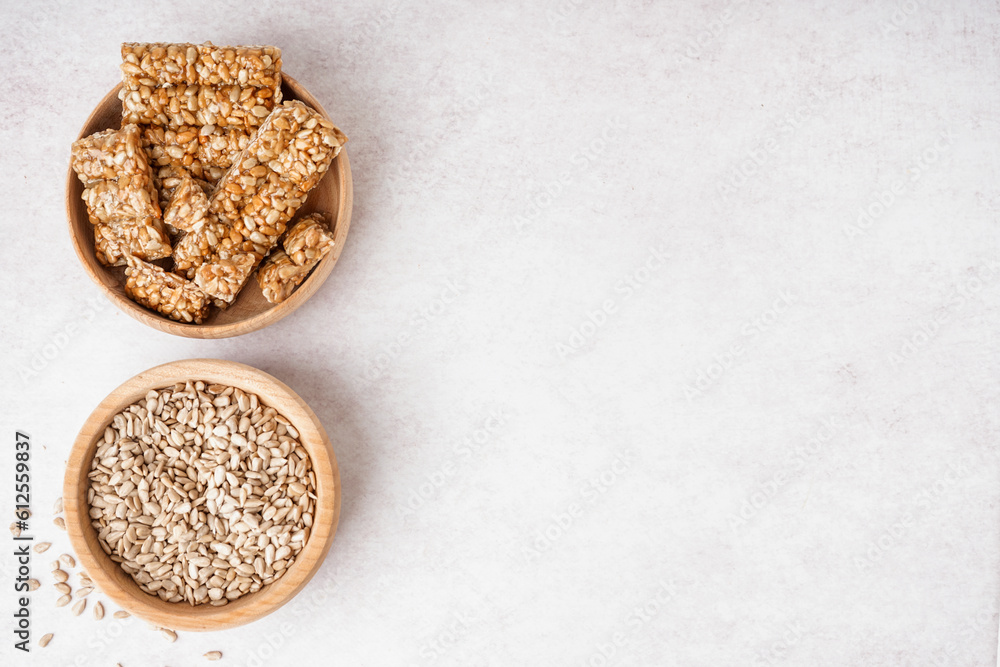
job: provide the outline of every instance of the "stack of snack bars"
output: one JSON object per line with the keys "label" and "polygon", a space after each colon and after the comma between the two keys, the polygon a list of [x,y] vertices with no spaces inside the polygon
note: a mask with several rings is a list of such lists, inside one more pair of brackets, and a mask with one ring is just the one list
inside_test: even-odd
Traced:
{"label": "stack of snack bars", "polygon": [[123,110],[123,123],[137,123],[142,129],[142,141],[147,150],[161,194],[166,202],[184,172],[213,186],[246,146],[253,133],[281,100],[281,51],[275,47],[217,47],[212,45],[124,43],[121,48],[123,85],[119,94]]}
{"label": "stack of snack bars", "polygon": [[[73,166],[85,186],[84,198],[94,225],[98,260],[107,265],[127,265],[125,292],[136,301],[177,321],[201,323],[213,304],[223,308],[232,303],[262,260],[258,281],[266,299],[273,304],[285,300],[334,245],[320,215],[312,215],[286,230],[309,192],[318,183],[348,138],[320,114],[298,100],[281,103],[281,53],[276,47],[216,47],[210,44],[123,44],[122,129],[105,131],[78,141],[73,148]],[[172,271],[149,262],[170,257]],[[285,249],[267,257],[286,233]]]}
{"label": "stack of snack bars", "polygon": [[164,230],[150,168],[139,140],[139,128],[133,124],[126,124],[119,130],[107,130],[81,140],[74,145],[71,164],[84,185],[83,198],[87,206],[89,219],[94,228],[96,254],[103,264],[111,266],[125,265],[125,255],[129,254],[141,259],[152,260],[170,257],[171,243]]}

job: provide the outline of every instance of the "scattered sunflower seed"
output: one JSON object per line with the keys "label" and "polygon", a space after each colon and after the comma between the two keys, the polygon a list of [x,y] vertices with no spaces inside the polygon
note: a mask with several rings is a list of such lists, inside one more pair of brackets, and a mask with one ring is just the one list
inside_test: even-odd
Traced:
{"label": "scattered sunflower seed", "polygon": [[211,651],[206,653],[205,653],[203,657],[210,661],[214,661],[218,660],[222,658],[222,653],[219,651]]}
{"label": "scattered sunflower seed", "polygon": [[66,530],[65,521],[62,517],[56,517],[53,521],[54,525],[63,530]]}
{"label": "scattered sunflower seed", "polygon": [[39,641],[39,646],[43,648],[47,646],[54,636],[53,633],[48,633],[43,636]]}
{"label": "scattered sunflower seed", "polygon": [[122,619],[130,617],[130,615],[127,611],[121,610],[114,612],[113,617],[117,619]]}
{"label": "scattered sunflower seed", "polygon": [[58,583],[54,584],[55,589],[64,595],[69,595],[72,589],[68,584],[64,583]]}
{"label": "scattered sunflower seed", "polygon": [[80,616],[85,609],[87,605],[87,601],[84,599],[80,599],[73,605],[72,611],[75,616]]}
{"label": "scattered sunflower seed", "polygon": [[29,591],[33,591],[37,590],[40,586],[40,582],[35,579],[28,579],[28,587]]}
{"label": "scattered sunflower seed", "polygon": [[67,554],[62,554],[60,557],[60,562],[71,568],[75,567],[76,563],[75,559],[71,555]]}
{"label": "scattered sunflower seed", "polygon": [[50,570],[54,571],[60,569],[61,565],[61,564],[59,560],[55,560],[50,563]]}
{"label": "scattered sunflower seed", "polygon": [[62,607],[67,605],[71,600],[71,595],[64,595],[58,599],[55,603],[57,607]]}
{"label": "scattered sunflower seed", "polygon": [[22,531],[16,522],[11,524],[10,525],[10,531],[15,538],[20,536]]}
{"label": "scattered sunflower seed", "polygon": [[169,641],[174,643],[177,639],[177,634],[173,631],[165,628],[161,628],[160,631],[161,635]]}
{"label": "scattered sunflower seed", "polygon": [[95,605],[93,609],[94,617],[98,620],[102,620],[104,616],[104,609],[102,603],[98,601]]}
{"label": "scattered sunflower seed", "polygon": [[52,575],[56,582],[60,582],[60,583],[68,581],[69,576],[68,573],[60,569],[56,569],[52,571]]}
{"label": "scattered sunflower seed", "polygon": [[77,590],[76,597],[81,598],[85,597],[88,595],[94,590],[94,586],[84,586]]}
{"label": "scattered sunflower seed", "polygon": [[35,545],[34,550],[37,553],[43,553],[51,547],[51,542],[43,542]]}
{"label": "scattered sunflower seed", "polygon": [[55,502],[53,508],[53,513],[56,514],[62,513],[63,509],[63,500],[60,496]]}

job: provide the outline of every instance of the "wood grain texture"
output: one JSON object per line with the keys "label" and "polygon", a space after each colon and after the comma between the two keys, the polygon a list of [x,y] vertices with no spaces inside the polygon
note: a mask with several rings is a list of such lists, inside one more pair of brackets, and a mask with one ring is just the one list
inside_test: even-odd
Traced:
{"label": "wood grain texture", "polygon": [[[276,610],[297,594],[318,570],[329,550],[338,525],[341,502],[339,470],[331,443],[321,423],[306,403],[287,386],[264,372],[240,363],[213,359],[190,359],[161,365],[138,374],[113,391],[102,401],[85,422],[72,447],[65,474],[63,498],[66,529],[80,564],[104,593],[125,610],[151,623],[176,630],[201,631],[218,630],[252,622]],[[308,541],[291,566],[280,579],[256,592],[221,607],[166,602],[142,591],[129,575],[108,557],[100,547],[97,534],[91,525],[86,497],[89,486],[88,474],[96,448],[114,415],[143,397],[148,391],[188,380],[200,380],[233,386],[256,394],[264,404],[273,407],[290,421],[299,432],[301,442],[310,455],[317,482],[317,499],[313,527]]]}
{"label": "wood grain texture", "polygon": [[[200,325],[175,322],[141,306],[127,297],[124,291],[124,267],[103,267],[96,258],[92,226],[89,222],[86,207],[81,198],[83,186],[70,166],[67,177],[66,206],[70,233],[76,253],[88,274],[116,306],[137,320],[158,330],[185,337],[215,339],[242,335],[268,326],[292,313],[316,292],[331,273],[344,247],[349,228],[353,204],[353,189],[349,160],[345,149],[341,150],[320,182],[309,194],[295,219],[316,211],[324,213],[333,231],[336,245],[287,300],[279,304],[270,304],[264,298],[254,276],[250,279],[233,304],[225,310],[213,309],[213,313]],[[105,129],[121,127],[121,103],[118,97],[121,83],[102,99],[85,123],[78,139]],[[328,114],[314,97],[292,78],[282,74],[282,91],[285,100],[300,99],[329,119]]]}

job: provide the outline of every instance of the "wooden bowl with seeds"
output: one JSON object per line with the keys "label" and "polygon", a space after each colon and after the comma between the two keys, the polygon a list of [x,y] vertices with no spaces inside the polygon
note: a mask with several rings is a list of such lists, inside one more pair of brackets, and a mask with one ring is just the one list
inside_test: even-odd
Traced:
{"label": "wooden bowl with seeds", "polygon": [[[115,305],[130,316],[151,327],[171,334],[193,338],[218,339],[250,333],[274,323],[295,311],[318,290],[331,273],[343,249],[350,225],[353,202],[353,189],[350,165],[345,147],[339,153],[318,185],[310,191],[306,200],[296,215],[295,221],[313,212],[321,212],[333,233],[335,246],[288,299],[278,304],[271,304],[264,297],[254,275],[249,279],[232,305],[222,311],[216,307],[202,324],[186,324],[169,319],[132,301],[124,292],[124,267],[106,267],[98,261],[95,249],[93,225],[89,222],[86,206],[81,197],[83,185],[70,166],[67,177],[66,204],[70,234],[76,253],[89,276]],[[106,129],[121,127],[122,104],[117,95],[123,85],[119,84],[102,99],[86,121],[78,137],[82,138]],[[330,119],[318,101],[292,77],[282,73],[282,92],[284,100],[300,100]]]}
{"label": "wooden bowl with seeds", "polygon": [[[325,429],[308,405],[287,386],[264,372],[236,362],[199,358],[162,365],[140,373],[110,393],[88,418],[77,436],[67,463],[63,499],[67,532],[81,564],[98,588],[125,610],[157,626],[175,630],[210,631],[247,624],[278,609],[304,588],[318,570],[330,548],[340,518],[341,490],[337,462]],[[177,554],[176,542],[188,543],[180,548],[187,550],[180,566],[186,582],[189,573],[185,566],[195,566],[190,580],[202,584],[209,575],[222,577],[225,563],[215,563],[199,573],[195,560],[212,560],[203,556],[227,557],[233,553],[220,547],[235,543],[238,554],[245,554],[243,547],[261,547],[257,540],[241,537],[251,526],[266,545],[266,534],[276,533],[283,544],[289,544],[281,530],[263,532],[278,520],[271,505],[280,505],[282,494],[292,491],[302,500],[303,486],[296,489],[286,480],[301,472],[307,455],[310,464],[308,511],[310,519],[306,524],[309,528],[299,551],[277,577],[214,607],[201,591],[203,602],[169,601],[144,591],[124,566],[112,560],[107,551],[115,553],[94,526],[91,512],[98,504],[90,500],[93,480],[112,468],[132,471],[125,480],[120,475],[113,490],[122,495],[133,496],[132,489],[138,478],[140,486],[152,475],[164,475],[162,452],[167,452],[172,462],[168,465],[167,490],[190,493],[180,508],[159,492],[154,499],[163,504],[151,510],[144,505],[140,512],[134,504],[142,499],[109,500],[124,509],[117,517],[128,519],[129,529],[150,525],[171,531],[170,540],[147,539],[161,554],[164,548]],[[306,452],[267,449],[275,444],[273,421],[262,422],[267,435],[254,433],[242,425],[235,432],[202,430],[203,439],[192,432],[189,441],[195,444],[183,453],[176,453],[168,439],[174,437],[172,432],[163,437],[151,434],[155,428],[181,430],[184,424],[213,424],[215,405],[222,416],[228,411],[231,396],[233,405],[239,400],[240,410],[265,410],[264,419],[287,423],[292,429],[276,428],[287,445],[289,436]],[[181,384],[204,382],[204,393],[212,401],[191,409],[191,418],[173,411],[158,427],[156,423],[164,413],[163,395],[185,395]],[[149,421],[150,435],[146,440],[130,431],[127,438],[118,440],[106,430],[115,427],[115,417],[134,404],[144,401],[149,410],[141,419]],[[215,454],[213,446],[222,451],[216,460],[228,461],[227,447],[235,455],[224,473],[231,469],[243,476],[244,485],[225,486],[227,476],[202,465],[206,456],[202,450]],[[205,511],[205,499],[225,497],[238,507],[236,518],[227,514],[227,537],[216,536],[219,514]],[[124,440],[142,442],[142,456],[126,458],[120,465],[107,461],[113,450],[137,452],[135,444]],[[234,565],[226,583],[241,582],[240,576],[253,576],[253,572]],[[251,458],[252,455],[280,456],[277,463],[265,461],[263,465]],[[265,504],[266,509],[250,521],[246,516]],[[159,392],[162,401],[149,403],[150,391]],[[269,545],[268,572],[274,555],[273,545]],[[299,473],[291,472],[291,462],[299,460]],[[174,387],[174,394],[166,394],[159,390]],[[212,534],[206,537],[205,524],[211,525]],[[100,450],[104,458],[95,464],[95,457]],[[204,481],[210,492],[202,492],[200,485]],[[180,460],[179,473],[170,467]],[[157,517],[143,516],[161,509]],[[267,480],[261,477],[261,471],[272,476]],[[177,576],[178,570],[160,577]],[[260,400],[250,403],[251,394]],[[234,388],[227,394],[221,387]],[[239,490],[248,487],[249,495]],[[209,581],[205,586],[220,586]],[[190,529],[190,537],[181,534]],[[260,569],[263,563],[254,563]]]}

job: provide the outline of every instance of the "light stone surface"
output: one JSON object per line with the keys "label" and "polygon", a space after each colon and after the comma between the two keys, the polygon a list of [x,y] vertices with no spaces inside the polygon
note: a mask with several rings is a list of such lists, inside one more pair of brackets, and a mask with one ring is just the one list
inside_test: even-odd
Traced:
{"label": "light stone surface", "polygon": [[[2,243],[3,429],[32,434],[36,530],[61,554],[69,545],[48,516],[75,431],[108,391],[147,367],[179,358],[218,357],[249,363],[279,377],[307,399],[332,436],[343,475],[343,516],[334,546],[316,579],[291,604],[252,626],[166,643],[137,619],[77,619],[55,606],[44,557],[34,556],[33,641],[54,630],[56,642],[29,657],[11,648],[13,592],[0,596],[9,665],[197,664],[205,650],[221,650],[232,665],[861,665],[994,665],[1000,595],[1000,327],[998,7],[982,0],[775,2],[328,3],[295,1],[265,5],[176,1],[169,3],[6,3],[0,33]],[[93,106],[117,81],[118,43],[128,40],[205,41],[280,45],[286,70],[317,96],[348,136],[355,190],[354,222],[342,258],[322,290],[294,315],[263,331],[224,341],[185,340],[150,330],[110,306],[79,265],[68,238],[63,203],[70,144]],[[13,456],[0,456],[0,510],[13,503]],[[8,583],[14,564],[6,547],[1,562]]]}

